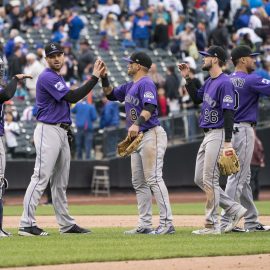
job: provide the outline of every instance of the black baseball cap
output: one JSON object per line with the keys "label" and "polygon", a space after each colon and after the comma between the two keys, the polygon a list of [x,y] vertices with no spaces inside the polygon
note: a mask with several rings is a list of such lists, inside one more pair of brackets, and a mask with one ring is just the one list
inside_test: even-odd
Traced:
{"label": "black baseball cap", "polygon": [[221,60],[221,61],[225,63],[227,59],[227,55],[225,50],[222,47],[218,46],[210,46],[207,51],[199,51],[200,54],[204,56],[216,57]]}
{"label": "black baseball cap", "polygon": [[48,45],[46,45],[45,49],[45,53],[46,57],[55,53],[64,53],[64,52],[60,44],[58,43],[53,42],[49,43]]}
{"label": "black baseball cap", "polygon": [[152,65],[152,61],[150,57],[146,53],[142,52],[135,52],[128,58],[124,58],[122,59],[130,63],[137,63],[149,69],[150,69],[151,65]]}
{"label": "black baseball cap", "polygon": [[261,54],[257,52],[252,52],[251,48],[248,46],[245,45],[241,45],[237,47],[233,49],[232,49],[231,53],[231,57],[232,61],[239,59],[242,57],[253,57]]}

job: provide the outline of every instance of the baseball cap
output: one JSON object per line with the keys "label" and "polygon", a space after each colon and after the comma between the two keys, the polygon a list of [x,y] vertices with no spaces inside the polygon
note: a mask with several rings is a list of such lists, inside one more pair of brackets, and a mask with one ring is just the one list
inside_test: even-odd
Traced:
{"label": "baseball cap", "polygon": [[250,57],[256,56],[261,54],[257,52],[253,53],[250,47],[245,45],[241,45],[237,47],[233,49],[232,48],[231,54],[231,58],[233,61],[238,59],[242,57],[247,57],[252,56]]}
{"label": "baseball cap", "polygon": [[227,58],[227,55],[225,51],[222,47],[218,46],[210,46],[207,51],[199,51],[199,52],[201,55],[206,56],[216,57],[222,61],[222,62],[226,62]]}
{"label": "baseball cap", "polygon": [[60,44],[58,43],[53,42],[49,43],[48,45],[46,45],[45,49],[45,53],[46,57],[52,54],[57,53],[64,53],[62,48]]}
{"label": "baseball cap", "polygon": [[128,58],[124,58],[122,59],[130,63],[137,63],[149,69],[151,67],[152,63],[152,61],[150,57],[144,52],[135,52]]}

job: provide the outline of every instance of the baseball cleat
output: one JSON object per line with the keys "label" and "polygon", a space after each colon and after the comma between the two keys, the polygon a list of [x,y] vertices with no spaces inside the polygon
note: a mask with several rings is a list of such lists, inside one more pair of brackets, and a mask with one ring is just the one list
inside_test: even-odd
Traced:
{"label": "baseball cleat", "polygon": [[155,230],[155,234],[160,235],[169,234],[173,234],[175,233],[175,229],[173,225],[165,226],[159,225]]}
{"label": "baseball cleat", "polygon": [[231,232],[234,227],[236,227],[236,226],[242,217],[244,217],[245,213],[246,213],[247,209],[246,210],[243,206],[238,212],[237,214],[232,217],[230,222],[229,222],[227,226],[224,230],[225,233],[230,232]]}
{"label": "baseball cleat", "polygon": [[31,226],[33,227],[23,227],[19,228],[18,234],[21,236],[48,236],[49,234],[49,233],[40,228],[36,226]]}
{"label": "baseball cleat", "polygon": [[11,233],[7,232],[2,229],[0,229],[0,237],[10,237],[11,235]]}
{"label": "baseball cleat", "polygon": [[192,231],[192,234],[201,235],[206,235],[210,234],[217,235],[221,234],[221,233],[220,229],[210,228],[203,228],[203,229]]}
{"label": "baseball cleat", "polygon": [[80,234],[89,234],[92,232],[88,229],[87,229],[77,226],[79,225],[74,224],[68,231],[64,232],[61,233],[64,234],[73,233]]}
{"label": "baseball cleat", "polygon": [[124,234],[128,235],[139,234],[155,234],[155,230],[153,228],[149,228],[137,227],[137,228],[130,230],[124,232]]}
{"label": "baseball cleat", "polygon": [[244,228],[238,227],[237,226],[233,228],[232,231],[232,232],[243,233],[249,232],[249,230],[245,230]]}
{"label": "baseball cleat", "polygon": [[258,224],[255,228],[254,230],[250,230],[250,231],[259,232],[263,232],[270,231],[270,226],[261,224],[262,223],[258,223]]}

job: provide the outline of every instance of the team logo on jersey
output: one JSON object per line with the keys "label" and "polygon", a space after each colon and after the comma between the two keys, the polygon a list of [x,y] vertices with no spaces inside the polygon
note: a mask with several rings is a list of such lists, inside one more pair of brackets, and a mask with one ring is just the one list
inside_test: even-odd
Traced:
{"label": "team logo on jersey", "polygon": [[266,84],[270,84],[270,80],[266,79],[262,79],[262,83]]}
{"label": "team logo on jersey", "polygon": [[55,87],[58,91],[61,91],[65,86],[62,82],[58,82],[54,85]]}
{"label": "team logo on jersey", "polygon": [[223,102],[226,103],[233,103],[234,102],[232,97],[230,95],[226,95],[225,97],[224,95]]}
{"label": "team logo on jersey", "polygon": [[245,83],[245,79],[243,78],[237,77],[232,78],[230,79],[232,83],[234,86],[235,87],[243,88],[241,87],[243,87]]}
{"label": "team logo on jersey", "polygon": [[209,94],[205,93],[203,98],[206,103],[208,103],[211,108],[214,108],[216,105],[216,101],[212,99],[212,98]]}
{"label": "team logo on jersey", "polygon": [[144,98],[150,99],[154,99],[154,94],[151,92],[148,91],[144,93]]}

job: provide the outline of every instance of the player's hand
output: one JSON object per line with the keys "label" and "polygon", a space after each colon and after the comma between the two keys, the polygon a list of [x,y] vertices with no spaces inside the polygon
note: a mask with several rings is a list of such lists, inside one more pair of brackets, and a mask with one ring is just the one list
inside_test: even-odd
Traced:
{"label": "player's hand", "polygon": [[97,59],[95,63],[94,62],[93,75],[99,78],[103,72],[104,72],[105,68],[103,61],[101,59]]}
{"label": "player's hand", "polygon": [[134,124],[133,125],[132,124],[128,130],[128,134],[129,138],[133,138],[137,137],[137,136],[139,132],[139,126]]}
{"label": "player's hand", "polygon": [[184,78],[188,77],[190,70],[189,66],[185,63],[180,63],[179,65],[178,63],[178,68],[180,72],[182,77]]}
{"label": "player's hand", "polygon": [[106,65],[103,61],[104,68],[105,68],[103,72],[101,74],[101,78],[106,76],[108,74],[108,70]]}
{"label": "player's hand", "polygon": [[28,79],[33,79],[33,77],[29,74],[17,74],[13,76],[15,77],[19,80]]}

